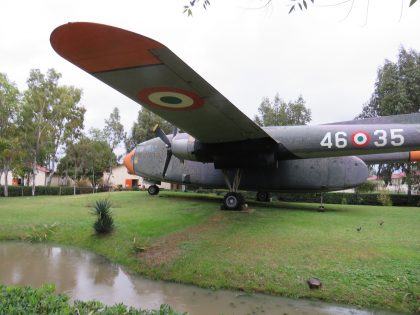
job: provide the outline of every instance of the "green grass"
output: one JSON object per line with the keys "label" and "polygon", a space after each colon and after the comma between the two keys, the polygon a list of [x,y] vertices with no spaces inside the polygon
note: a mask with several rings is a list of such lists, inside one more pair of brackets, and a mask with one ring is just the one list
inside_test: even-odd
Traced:
{"label": "green grass", "polygon": [[[326,213],[318,213],[316,204],[276,203],[271,206],[255,203],[250,206],[253,211],[246,213],[220,211],[220,197],[194,194],[163,192],[160,197],[151,197],[143,192],[116,192],[118,193],[56,197],[0,198],[0,240],[18,239],[39,240],[81,247],[102,254],[136,272],[154,278],[194,284],[205,287],[218,288],[229,288],[294,297],[315,298],[363,307],[389,309],[406,312],[420,312],[420,208],[328,205]],[[108,236],[96,236],[92,226],[95,219],[89,212],[95,200],[109,197],[112,202],[115,230]],[[312,276],[322,279],[323,287],[319,290],[309,290],[305,280]]]}

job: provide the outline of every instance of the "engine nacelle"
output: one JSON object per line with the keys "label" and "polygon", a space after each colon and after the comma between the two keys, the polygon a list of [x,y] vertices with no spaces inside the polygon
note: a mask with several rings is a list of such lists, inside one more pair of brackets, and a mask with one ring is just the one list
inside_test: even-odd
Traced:
{"label": "engine nacelle", "polygon": [[194,154],[196,141],[194,138],[185,134],[178,134],[171,142],[171,146],[172,152],[174,156],[181,160],[189,160],[196,161],[198,160],[196,155]]}

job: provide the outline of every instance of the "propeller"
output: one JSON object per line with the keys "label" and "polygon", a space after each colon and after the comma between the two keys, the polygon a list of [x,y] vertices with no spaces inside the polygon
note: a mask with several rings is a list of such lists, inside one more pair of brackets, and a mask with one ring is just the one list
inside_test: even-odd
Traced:
{"label": "propeller", "polygon": [[[171,142],[163,131],[159,126],[160,125],[156,124],[153,129],[153,131],[157,137],[159,137],[165,144],[167,151],[166,159],[165,162],[162,174],[162,177],[165,178],[166,172],[172,156],[172,151],[171,146],[172,148]],[[176,136],[178,132],[178,128],[174,127],[172,139],[173,140],[175,136]]]}

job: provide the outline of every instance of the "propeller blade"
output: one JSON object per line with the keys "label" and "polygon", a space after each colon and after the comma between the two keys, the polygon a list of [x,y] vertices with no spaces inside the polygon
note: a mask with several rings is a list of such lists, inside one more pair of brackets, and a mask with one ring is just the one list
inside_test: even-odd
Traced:
{"label": "propeller blade", "polygon": [[172,147],[171,146],[171,143],[165,134],[159,126],[160,125],[156,124],[153,129],[153,131],[156,135],[158,137],[165,143],[168,148]]}
{"label": "propeller blade", "polygon": [[170,149],[169,151],[168,149],[166,158],[165,162],[164,167],[162,174],[162,177],[165,178],[167,169],[171,159],[172,155],[172,153]]}
{"label": "propeller blade", "polygon": [[172,139],[176,136],[178,132],[178,128],[176,127],[174,127],[173,132],[173,138]]}

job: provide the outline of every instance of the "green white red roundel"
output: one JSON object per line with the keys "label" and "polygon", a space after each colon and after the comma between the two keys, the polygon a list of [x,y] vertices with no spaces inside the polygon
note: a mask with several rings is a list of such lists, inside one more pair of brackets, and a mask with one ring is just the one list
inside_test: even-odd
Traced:
{"label": "green white red roundel", "polygon": [[197,95],[191,92],[182,89],[165,87],[154,87],[144,89],[139,92],[138,97],[141,102],[152,107],[156,107],[161,109],[175,111],[187,111],[196,109],[202,107],[204,103],[203,99]]}
{"label": "green white red roundel", "polygon": [[357,131],[352,134],[351,138],[353,146],[358,147],[362,147],[367,146],[370,142],[370,135],[367,133],[363,131]]}

